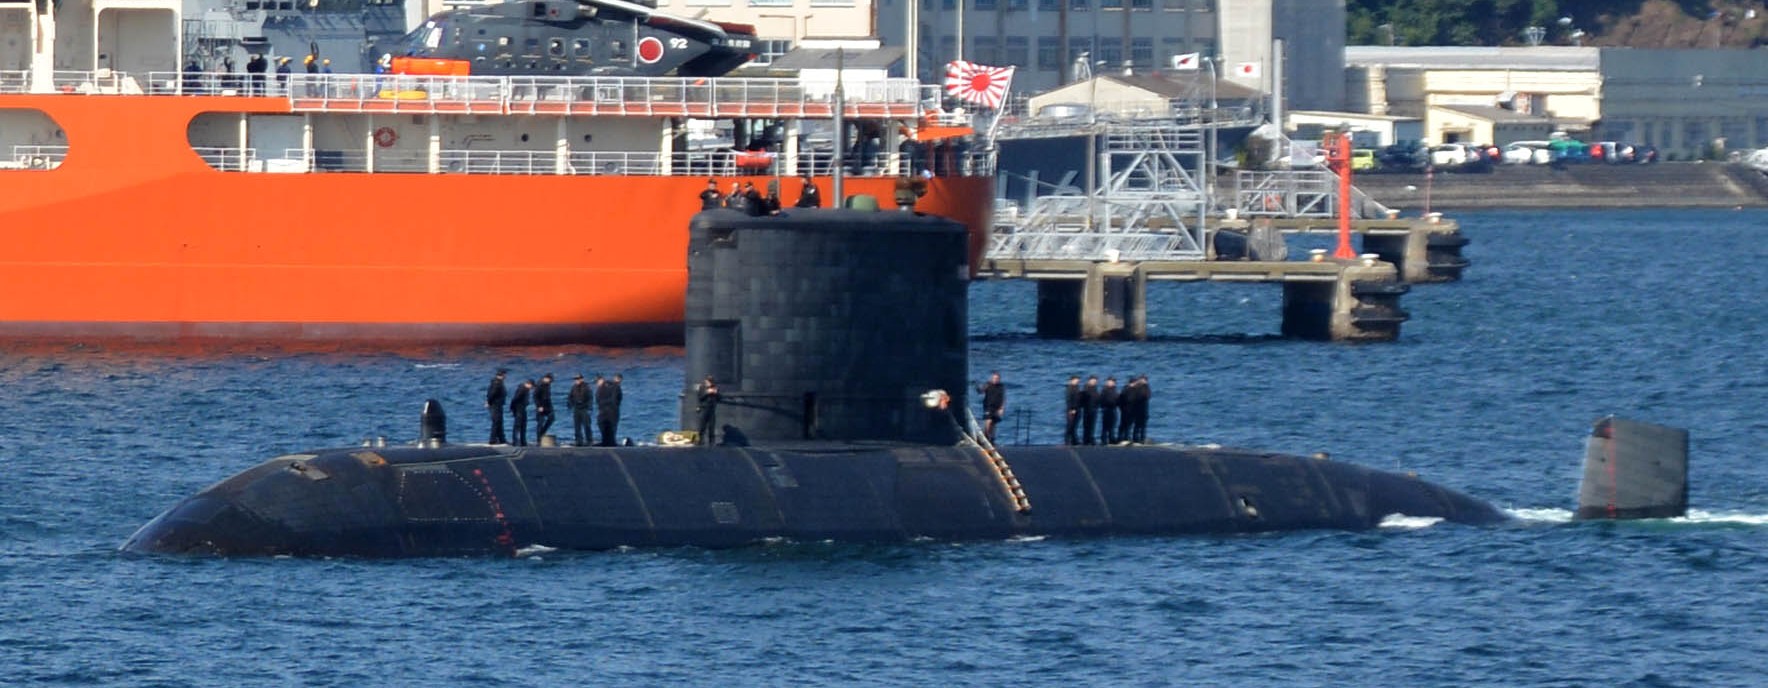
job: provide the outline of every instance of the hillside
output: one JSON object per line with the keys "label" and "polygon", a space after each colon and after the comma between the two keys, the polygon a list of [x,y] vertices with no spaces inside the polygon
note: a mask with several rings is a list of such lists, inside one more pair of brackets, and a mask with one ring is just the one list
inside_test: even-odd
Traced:
{"label": "hillside", "polygon": [[1527,45],[1526,29],[1534,25],[1545,30],[1540,44],[1660,48],[1755,48],[1768,46],[1768,2],[1731,0],[1347,0],[1347,41],[1353,45],[1427,45],[1472,46]]}

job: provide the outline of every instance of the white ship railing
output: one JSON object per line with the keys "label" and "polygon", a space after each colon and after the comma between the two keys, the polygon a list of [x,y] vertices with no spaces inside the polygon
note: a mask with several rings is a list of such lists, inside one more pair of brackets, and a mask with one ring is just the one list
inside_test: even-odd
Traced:
{"label": "white ship railing", "polygon": [[[643,151],[567,152],[562,163],[555,150],[474,150],[442,149],[433,157],[424,151],[381,151],[291,148],[283,150],[280,158],[259,159],[256,149],[199,148],[197,152],[217,170],[281,173],[419,173],[525,175],[734,177],[739,176],[785,176],[785,165],[780,159],[767,166],[738,166],[736,152],[725,149],[666,154]],[[836,162],[828,151],[813,151],[800,155],[796,175],[831,176]],[[993,157],[979,152],[966,163],[968,174],[981,174],[992,170]],[[897,173],[885,165],[857,166],[850,163],[847,170],[861,176],[883,176]]]}
{"label": "white ship railing", "polygon": [[[417,76],[361,74],[274,74],[151,72],[139,75],[105,69],[84,71],[55,71],[46,87],[35,82],[27,70],[0,71],[0,93],[52,93],[110,95],[153,95],[256,96],[288,98],[294,111],[412,112],[722,117],[784,117],[823,118],[833,116],[834,98],[828,87],[790,79],[766,78]],[[855,85],[844,93],[846,115],[858,118],[914,118],[920,115],[931,91],[914,79],[883,79]]]}

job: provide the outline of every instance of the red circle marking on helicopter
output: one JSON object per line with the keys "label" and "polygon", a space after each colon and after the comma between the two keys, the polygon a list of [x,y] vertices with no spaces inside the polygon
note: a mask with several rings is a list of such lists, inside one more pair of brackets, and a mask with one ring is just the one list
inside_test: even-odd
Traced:
{"label": "red circle marking on helicopter", "polygon": [[637,47],[637,54],[640,61],[646,64],[652,64],[657,62],[664,56],[664,45],[657,37],[645,37],[640,40]]}

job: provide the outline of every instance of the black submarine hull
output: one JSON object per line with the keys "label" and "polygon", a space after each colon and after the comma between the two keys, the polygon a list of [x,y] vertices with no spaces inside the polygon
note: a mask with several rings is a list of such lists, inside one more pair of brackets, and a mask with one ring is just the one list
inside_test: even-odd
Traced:
{"label": "black submarine hull", "polygon": [[204,490],[147,523],[122,546],[132,552],[255,555],[395,557],[511,554],[530,546],[593,550],[627,547],[734,547],[777,538],[801,541],[883,542],[1006,538],[1021,535],[1081,536],[1236,533],[1313,529],[1368,529],[1395,513],[1479,525],[1507,520],[1505,515],[1484,502],[1418,479],[1333,461],[1231,449],[1148,446],[1002,448],[1031,508],[1022,510],[975,446],[805,446],[785,448],[524,448],[467,446],[335,449],[273,459]]}

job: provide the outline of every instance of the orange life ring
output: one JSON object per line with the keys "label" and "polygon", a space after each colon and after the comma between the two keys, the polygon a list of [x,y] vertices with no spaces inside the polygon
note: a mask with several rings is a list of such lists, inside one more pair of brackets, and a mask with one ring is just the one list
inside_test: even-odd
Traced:
{"label": "orange life ring", "polygon": [[389,127],[381,127],[374,132],[373,137],[375,142],[379,147],[386,148],[393,146],[398,141],[398,135],[396,131]]}

